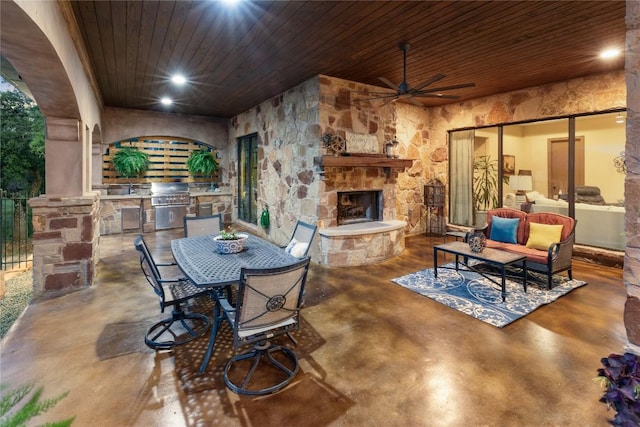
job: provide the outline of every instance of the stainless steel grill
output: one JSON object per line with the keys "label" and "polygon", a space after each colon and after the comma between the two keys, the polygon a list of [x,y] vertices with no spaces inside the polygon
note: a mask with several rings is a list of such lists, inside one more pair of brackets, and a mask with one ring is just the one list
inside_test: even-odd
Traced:
{"label": "stainless steel grill", "polygon": [[188,205],[189,205],[189,192],[187,183],[151,183],[151,202],[152,206]]}
{"label": "stainless steel grill", "polygon": [[151,183],[151,203],[154,208],[155,214],[155,228],[159,229],[178,228],[183,226],[183,219],[186,214],[187,207],[190,203],[190,197],[187,183]]}

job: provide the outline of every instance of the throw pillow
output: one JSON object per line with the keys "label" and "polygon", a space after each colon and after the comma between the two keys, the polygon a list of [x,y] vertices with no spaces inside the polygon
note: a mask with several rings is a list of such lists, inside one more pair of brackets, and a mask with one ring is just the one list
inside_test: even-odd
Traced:
{"label": "throw pillow", "polygon": [[528,240],[525,247],[529,248],[547,250],[552,243],[559,243],[560,241],[563,225],[550,225],[531,222],[530,225],[530,231]]}
{"label": "throw pillow", "polygon": [[305,254],[309,245],[307,243],[299,242],[291,249],[290,254],[293,256],[297,258],[302,258]]}
{"label": "throw pillow", "polygon": [[496,216],[492,216],[491,221],[490,239],[495,241],[507,243],[517,243],[517,231],[519,222],[519,218],[504,218]]}
{"label": "throw pillow", "polygon": [[310,244],[298,241],[294,237],[286,247],[285,251],[295,257],[300,258],[304,256]]}
{"label": "throw pillow", "polygon": [[285,250],[287,253],[291,253],[292,248],[299,242],[294,238],[293,237],[286,247]]}

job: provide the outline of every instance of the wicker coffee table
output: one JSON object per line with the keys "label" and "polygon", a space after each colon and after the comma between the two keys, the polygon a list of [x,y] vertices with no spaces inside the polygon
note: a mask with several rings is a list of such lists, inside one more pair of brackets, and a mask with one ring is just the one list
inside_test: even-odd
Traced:
{"label": "wicker coffee table", "polygon": [[[438,276],[438,268],[450,268],[448,267],[438,267],[438,252],[449,253],[455,255],[455,270],[458,271],[460,263],[466,267],[466,268],[479,274],[501,287],[501,294],[503,302],[506,300],[506,286],[505,267],[511,265],[517,264],[523,268],[523,281],[524,291],[527,292],[527,277],[526,256],[503,251],[498,249],[486,248],[481,252],[473,252],[467,243],[457,241],[442,244],[434,245],[434,278]],[[488,275],[474,268],[468,261],[469,259],[476,260],[497,266],[500,270],[501,282],[496,281],[494,277]]]}

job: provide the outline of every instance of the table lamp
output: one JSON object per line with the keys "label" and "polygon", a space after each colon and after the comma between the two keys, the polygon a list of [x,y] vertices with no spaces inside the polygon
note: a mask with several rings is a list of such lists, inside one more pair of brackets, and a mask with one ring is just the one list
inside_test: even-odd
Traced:
{"label": "table lamp", "polygon": [[526,192],[531,191],[532,189],[532,177],[529,175],[512,175],[509,179],[509,186],[511,189],[516,191],[516,200],[515,198],[516,205],[520,205],[526,202]]}

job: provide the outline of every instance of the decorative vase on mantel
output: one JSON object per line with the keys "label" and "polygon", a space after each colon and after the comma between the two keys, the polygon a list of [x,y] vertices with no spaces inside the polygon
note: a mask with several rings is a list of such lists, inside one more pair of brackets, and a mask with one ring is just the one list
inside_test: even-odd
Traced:
{"label": "decorative vase on mantel", "polygon": [[473,230],[468,233],[467,237],[467,241],[471,250],[472,251],[478,253],[482,252],[486,246],[486,236],[482,230]]}

